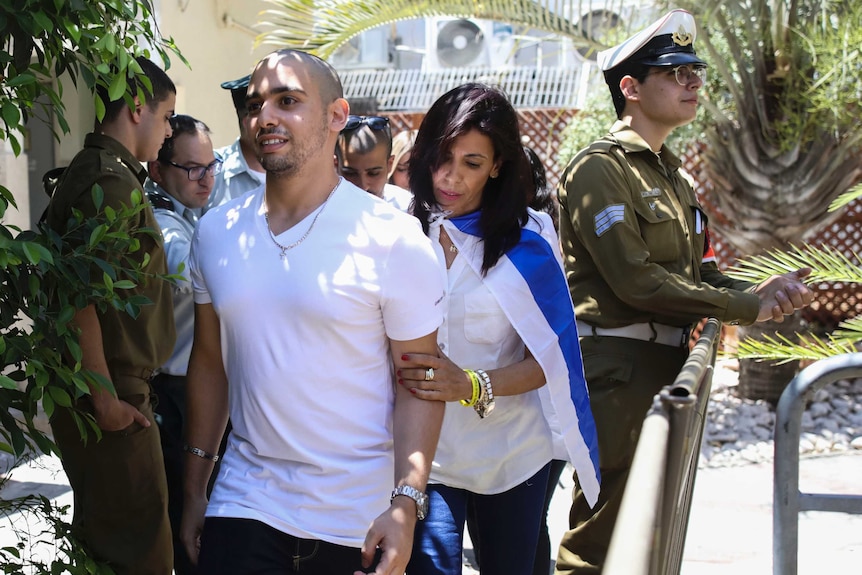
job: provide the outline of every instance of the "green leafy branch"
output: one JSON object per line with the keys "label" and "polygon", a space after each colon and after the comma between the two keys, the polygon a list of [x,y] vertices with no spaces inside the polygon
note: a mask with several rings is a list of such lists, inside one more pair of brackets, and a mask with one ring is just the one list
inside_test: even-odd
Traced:
{"label": "green leafy branch", "polygon": [[796,334],[797,342],[781,334],[772,335],[764,335],[762,340],[747,338],[739,342],[736,357],[766,360],[776,360],[779,364],[797,360],[817,360],[832,357],[836,355],[857,352],[856,346],[862,339],[862,318],[853,318],[840,324],[838,330],[822,338],[811,334]]}
{"label": "green leafy branch", "polygon": [[[10,500],[0,500],[0,516],[12,526],[15,539],[13,544],[0,548],[0,565],[3,573],[49,573],[53,574],[66,573],[74,575],[113,575],[114,571],[106,564],[97,561],[89,556],[83,543],[77,536],[74,528],[63,518],[69,512],[69,506],[57,507],[45,496],[32,495]],[[47,562],[43,556],[51,556]]]}
{"label": "green leafy branch", "polygon": [[852,253],[853,260],[830,246],[817,247],[806,243],[801,246],[793,246],[786,252],[771,250],[762,255],[752,256],[729,268],[726,275],[755,283],[761,282],[772,276],[796,271],[807,266],[813,270],[805,280],[809,284],[825,282],[849,282],[858,283],[862,282],[862,264],[858,254]]}
{"label": "green leafy branch", "polygon": [[[506,22],[571,38],[576,48],[601,49],[626,37],[631,30],[626,26],[619,26],[609,30],[600,30],[598,21],[582,21],[582,14],[591,14],[589,2],[552,0],[540,3],[533,0],[487,0],[480,2],[472,0],[266,0],[277,7],[263,11],[264,20],[260,24],[270,29],[258,38],[258,43],[305,50],[325,59],[332,55],[339,47],[364,30],[399,21],[437,16],[470,17]],[[618,0],[607,2],[606,8],[612,9],[622,3]]]}
{"label": "green leafy branch", "polygon": [[[788,252],[772,251],[760,256],[753,256],[740,262],[728,270],[728,275],[756,283],[763,281],[770,276],[792,272],[808,266],[812,271],[805,281],[812,284],[825,282],[862,283],[862,266],[859,255],[853,252],[852,259],[829,246],[816,247],[809,244],[794,246]],[[817,360],[857,351],[856,347],[862,340],[862,318],[852,318],[841,323],[835,331],[823,338],[810,334],[795,334],[796,342],[781,334],[763,336],[763,340],[747,338],[739,342],[735,357],[768,360],[776,360],[781,363],[797,360]],[[860,193],[858,185],[854,193]]]}
{"label": "green leafy branch", "polygon": [[[58,79],[66,75],[77,88],[80,78],[91,92],[99,85],[106,89],[111,100],[123,98],[132,103],[129,86],[135,76],[144,77],[134,58],[140,55],[151,57],[151,48],[168,68],[170,63],[168,52],[187,64],[171,38],[162,38],[154,21],[152,2],[148,0],[125,2],[116,0],[60,1],[26,0],[16,2],[0,2],[0,38],[2,42],[0,53],[0,120],[0,140],[7,140],[16,156],[21,152],[20,135],[25,133],[24,126],[32,116],[46,121],[53,113],[63,133],[69,133],[63,100],[63,86]],[[104,104],[97,95],[95,99],[97,118],[104,117]]]}
{"label": "green leafy branch", "polygon": [[848,205],[858,198],[862,197],[862,183],[860,183],[840,195],[830,204],[829,211],[836,211]]}
{"label": "green leafy branch", "polygon": [[[53,443],[34,422],[39,401],[48,417],[57,409],[69,409],[84,437],[91,433],[99,437],[99,430],[91,415],[75,409],[76,401],[88,393],[93,384],[114,391],[110,381],[82,368],[82,351],[78,342],[78,332],[72,322],[76,311],[92,304],[103,310],[109,306],[136,316],[149,299],[129,292],[142,282],[159,281],[170,277],[147,273],[145,260],[142,265],[133,259],[143,237],[159,232],[145,229],[129,234],[130,222],[139,220],[146,205],[142,193],[133,194],[132,205],[117,210],[105,205],[98,218],[86,218],[79,212],[75,214],[66,234],[62,236],[44,226],[39,232],[25,231],[14,237],[8,228],[0,226],[0,282],[4,287],[0,300],[0,353],[5,369],[0,378],[0,449],[18,456],[34,448],[45,453],[56,451]],[[101,207],[103,193],[97,185],[91,193],[96,206]]]}

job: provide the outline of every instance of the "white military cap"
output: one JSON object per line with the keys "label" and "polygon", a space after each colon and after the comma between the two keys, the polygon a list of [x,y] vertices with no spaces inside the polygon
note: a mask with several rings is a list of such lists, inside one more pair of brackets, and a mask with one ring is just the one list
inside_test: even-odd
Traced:
{"label": "white military cap", "polygon": [[696,56],[693,44],[697,34],[693,15],[685,10],[677,9],[668,13],[655,22],[618,45],[598,53],[597,57],[598,65],[602,71],[607,71],[625,62],[635,62],[648,66],[675,66],[687,64],[697,64],[706,66],[705,62]]}

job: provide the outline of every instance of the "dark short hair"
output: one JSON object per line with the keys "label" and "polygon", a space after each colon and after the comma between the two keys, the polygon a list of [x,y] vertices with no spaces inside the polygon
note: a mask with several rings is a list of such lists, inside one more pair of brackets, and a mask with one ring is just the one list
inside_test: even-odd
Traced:
{"label": "dark short hair", "polygon": [[413,148],[408,172],[411,188],[415,195],[414,214],[428,233],[430,212],[436,203],[433,191],[432,175],[444,162],[456,139],[474,129],[490,139],[494,148],[495,160],[500,162],[498,177],[489,179],[482,193],[480,223],[483,238],[484,252],[482,269],[485,273],[494,266],[502,255],[518,243],[521,230],[527,219],[525,190],[529,184],[529,166],[521,144],[518,116],[505,94],[500,89],[479,83],[467,83],[447,92],[431,106],[420,125]]}
{"label": "dark short hair", "polygon": [[[135,74],[133,80],[130,80],[130,91],[132,95],[146,101],[146,105],[153,109],[160,103],[166,100],[170,94],[176,94],[176,86],[167,74],[153,62],[143,56],[139,56],[135,60],[151,84],[151,89],[144,84],[140,76]],[[105,106],[105,115],[102,122],[109,122],[115,120],[123,108],[129,108],[125,98],[121,98],[111,101],[106,87],[98,84],[95,90]]]}
{"label": "dark short hair", "polygon": [[343,154],[354,153],[363,155],[372,152],[379,144],[385,144],[387,160],[392,151],[392,140],[390,128],[378,130],[374,130],[366,124],[362,124],[355,129],[351,130],[342,130],[339,135],[338,143],[343,149]]}
{"label": "dark short hair", "polygon": [[610,91],[614,107],[618,118],[621,118],[626,104],[626,99],[620,88],[620,81],[627,75],[632,77],[639,82],[643,82],[648,74],[651,67],[636,61],[625,62],[611,69],[604,72],[604,77]]}
{"label": "dark short hair", "polygon": [[167,163],[173,160],[175,149],[175,143],[178,137],[188,134],[194,134],[200,132],[209,135],[211,130],[205,123],[192,117],[193,116],[179,114],[171,117],[170,122],[172,133],[171,137],[165,139],[163,144],[158,154],[158,161],[162,163]]}

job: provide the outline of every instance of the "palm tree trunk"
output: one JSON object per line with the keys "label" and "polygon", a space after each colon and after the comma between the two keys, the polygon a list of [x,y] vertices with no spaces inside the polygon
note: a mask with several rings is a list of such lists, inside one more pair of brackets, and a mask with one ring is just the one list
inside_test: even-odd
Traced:
{"label": "palm tree trunk", "polygon": [[[799,361],[792,361],[780,364],[774,361],[760,361],[752,359],[740,359],[739,366],[739,380],[738,391],[741,396],[748,399],[763,399],[775,405],[789,382],[795,377],[799,370]],[[738,332],[740,341],[749,337],[761,340],[763,335],[773,335],[778,332],[791,340],[795,340],[795,334],[804,330],[801,312],[797,312],[786,317],[782,323],[777,323],[772,321],[759,323],[748,326],[740,326]]]}

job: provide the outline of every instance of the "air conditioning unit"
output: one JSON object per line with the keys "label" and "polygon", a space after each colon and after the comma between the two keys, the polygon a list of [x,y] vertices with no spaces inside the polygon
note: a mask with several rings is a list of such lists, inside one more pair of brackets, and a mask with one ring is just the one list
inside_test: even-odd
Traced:
{"label": "air conditioning unit", "polygon": [[376,69],[392,67],[390,51],[389,26],[381,26],[364,32],[351,38],[348,42],[339,47],[328,60],[336,69],[343,70],[369,68]]}
{"label": "air conditioning unit", "polygon": [[423,66],[425,70],[437,70],[449,68],[472,67],[486,67],[503,68],[509,66],[512,54],[512,25],[486,20],[459,18],[429,18],[426,22],[426,48]]}
{"label": "air conditioning unit", "polygon": [[[649,24],[657,15],[657,11],[643,0],[624,0],[604,3],[591,2],[585,9],[583,3],[571,4],[572,9],[579,8],[583,10],[578,19],[579,26],[582,35],[586,38],[605,45],[615,45],[624,40]],[[584,60],[596,62],[598,50],[589,48],[579,48],[575,51]]]}

